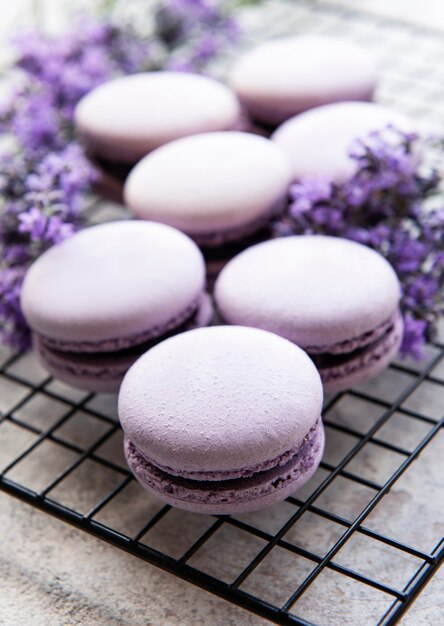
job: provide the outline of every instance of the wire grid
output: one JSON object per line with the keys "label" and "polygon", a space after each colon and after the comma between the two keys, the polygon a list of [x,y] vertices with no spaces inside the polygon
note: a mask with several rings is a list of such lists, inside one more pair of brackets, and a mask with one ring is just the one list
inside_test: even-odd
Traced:
{"label": "wire grid", "polygon": [[[444,344],[440,340],[428,348],[424,364],[395,363],[376,381],[327,399],[324,411],[328,450],[314,479],[293,497],[267,511],[242,516],[224,517],[200,516],[175,510],[142,491],[127,469],[121,451],[122,438],[115,411],[115,397],[78,392],[48,377],[31,355],[0,353],[0,488],[69,523],[251,611],[280,624],[347,623],[394,624],[444,559],[444,537],[432,530],[433,512],[439,512],[440,491],[431,491],[432,475],[409,500],[405,494],[414,482],[415,459],[426,449],[425,457],[442,444],[444,385]],[[441,34],[323,2],[273,2],[259,9],[245,11],[244,18],[251,41],[289,32],[319,32],[343,35],[375,47],[383,62],[383,78],[378,98],[434,126],[444,112],[443,47]],[[121,207],[93,200],[87,211],[91,223],[125,216]],[[409,540],[408,528],[422,523],[427,541]],[[321,614],[319,598],[329,593],[330,617]],[[420,511],[430,505],[426,512],[430,526],[425,526]],[[390,489],[403,483],[403,489],[391,494]],[[394,499],[378,519],[378,511]],[[356,608],[356,620],[350,616]]]}

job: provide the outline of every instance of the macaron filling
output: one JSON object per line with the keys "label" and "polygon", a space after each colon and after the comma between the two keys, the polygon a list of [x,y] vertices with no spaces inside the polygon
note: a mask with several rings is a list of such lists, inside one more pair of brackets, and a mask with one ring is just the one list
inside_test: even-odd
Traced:
{"label": "macaron filling", "polygon": [[97,154],[91,149],[87,153],[91,162],[96,165],[102,170],[122,183],[125,181],[131,170],[137,162],[137,159],[130,163],[123,161],[111,161]]}
{"label": "macaron filling", "polygon": [[201,503],[218,505],[228,502],[232,504],[262,497],[281,489],[313,469],[318,460],[318,455],[324,443],[324,433],[320,417],[300,444],[274,459],[255,466],[251,466],[232,472],[222,471],[180,472],[166,468],[161,468],[142,454],[129,439],[125,437],[125,454],[129,465],[141,483],[156,492],[167,494],[172,498],[192,503]]}
{"label": "macaron filling", "polygon": [[388,320],[373,330],[351,340],[333,345],[328,349],[312,347],[305,348],[320,372],[324,383],[343,377],[379,361],[398,347],[402,336],[403,325],[401,312],[397,310]]}
{"label": "macaron filling", "polygon": [[73,343],[56,340],[34,333],[33,342],[38,355],[48,365],[75,376],[83,375],[98,379],[116,378],[123,375],[135,360],[153,346],[177,333],[182,332],[196,328],[210,325],[213,315],[213,311],[209,295],[202,294],[187,311],[188,315],[184,320],[184,315],[178,316],[164,325],[155,327],[143,333],[124,338],[102,341],[95,343],[89,341]]}

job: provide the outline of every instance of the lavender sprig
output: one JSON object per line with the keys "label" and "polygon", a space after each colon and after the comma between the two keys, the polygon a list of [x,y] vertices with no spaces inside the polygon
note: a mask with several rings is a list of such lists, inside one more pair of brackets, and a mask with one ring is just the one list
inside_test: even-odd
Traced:
{"label": "lavender sprig", "polygon": [[20,309],[20,292],[23,279],[29,264],[52,245],[57,244],[73,234],[79,225],[84,192],[88,189],[95,176],[95,172],[85,157],[79,145],[71,143],[57,153],[49,152],[38,162],[19,149],[1,157],[0,196],[0,246],[2,250],[2,260],[0,266],[0,316],[2,339],[4,343],[18,349],[26,349],[29,344],[29,332]]}
{"label": "lavender sprig", "polygon": [[401,306],[404,314],[405,328],[401,355],[422,358],[424,344],[435,336],[437,320],[444,311],[444,209],[427,208],[426,199],[438,192],[439,178],[436,168],[423,166],[416,135],[402,132],[391,127],[381,131],[372,133],[365,139],[357,141],[350,151],[350,156],[356,163],[355,173],[342,184],[320,179],[308,179],[292,186],[288,227],[290,232],[301,234],[324,234],[348,238],[369,246],[382,254],[394,267],[402,286]]}

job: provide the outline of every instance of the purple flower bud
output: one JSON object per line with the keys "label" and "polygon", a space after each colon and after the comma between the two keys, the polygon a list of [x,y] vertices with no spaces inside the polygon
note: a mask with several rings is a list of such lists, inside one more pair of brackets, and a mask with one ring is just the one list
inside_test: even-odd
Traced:
{"label": "purple flower bud", "polygon": [[418,361],[424,358],[424,353],[423,349],[426,342],[426,338],[427,322],[424,320],[413,319],[408,313],[404,318],[404,332],[403,341],[401,347],[401,357],[411,356]]}
{"label": "purple flower bud", "polygon": [[47,222],[46,218],[38,208],[33,207],[26,212],[22,213],[18,216],[19,224],[18,232],[29,234],[32,240],[37,241],[41,239],[45,231]]}
{"label": "purple flower bud", "polygon": [[73,235],[75,231],[75,228],[73,224],[63,222],[58,216],[53,216],[48,219],[45,235],[45,240],[52,244],[58,244]]}

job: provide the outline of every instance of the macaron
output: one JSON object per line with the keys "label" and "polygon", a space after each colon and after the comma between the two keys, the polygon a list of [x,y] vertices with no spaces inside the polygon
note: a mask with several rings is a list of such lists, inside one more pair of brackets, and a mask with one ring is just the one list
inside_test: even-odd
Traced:
{"label": "macaron", "polygon": [[310,177],[326,178],[335,182],[342,182],[354,173],[357,162],[350,157],[350,150],[357,139],[365,140],[371,132],[384,130],[390,125],[402,131],[410,132],[414,130],[412,121],[402,114],[376,103],[356,102],[345,102],[322,106],[296,116],[282,124],[272,135],[272,140],[287,154],[290,164],[293,182]]}
{"label": "macaron", "polygon": [[257,231],[284,210],[288,197],[288,189],[290,182],[290,171],[286,156],[279,146],[268,139],[244,132],[214,132],[178,139],[152,152],[141,160],[131,172],[125,184],[124,193],[125,203],[137,217],[161,222],[181,229],[203,247],[217,247],[228,242],[240,240]]}
{"label": "macaron", "polygon": [[249,115],[255,120],[269,126],[276,126],[291,117],[303,111],[329,103],[354,100],[371,100],[377,83],[378,74],[373,57],[368,51],[349,41],[343,39],[314,35],[305,35],[275,39],[262,44],[246,52],[233,66],[229,81]]}
{"label": "macaron", "polygon": [[221,515],[259,510],[285,499],[313,475],[321,459],[324,443],[324,433],[321,419],[322,387],[318,373],[309,357],[292,343],[276,335],[258,329],[221,326],[187,332],[164,341],[139,359],[126,374],[119,393],[118,410],[125,437],[124,450],[129,467],[144,488],[170,505],[193,512]]}
{"label": "macaron", "polygon": [[108,161],[133,164],[151,151],[168,142],[178,138],[204,132],[228,130],[237,127],[240,116],[240,107],[235,95],[228,87],[211,78],[191,73],[166,71],[140,73],[114,79],[97,87],[80,100],[75,111],[75,122],[78,133],[91,153]]}
{"label": "macaron", "polygon": [[22,310],[33,334],[33,344],[37,357],[52,375],[78,388],[99,392],[116,392],[127,369],[149,348],[174,333],[210,324],[212,316],[212,307],[204,291],[205,266],[202,256],[195,243],[176,229],[157,223],[129,221],[120,221],[86,228],[64,242],[51,248],[35,261],[26,274],[21,295]]}
{"label": "macaron", "polygon": [[390,264],[378,253],[363,245],[340,238],[307,235],[279,238],[247,249],[227,264],[220,274],[215,286],[215,301],[219,315],[225,323],[256,327],[277,333],[303,348],[310,356],[319,370],[326,391],[341,391],[378,375],[397,354],[403,334],[403,323],[399,305],[401,291],[398,279]]}

